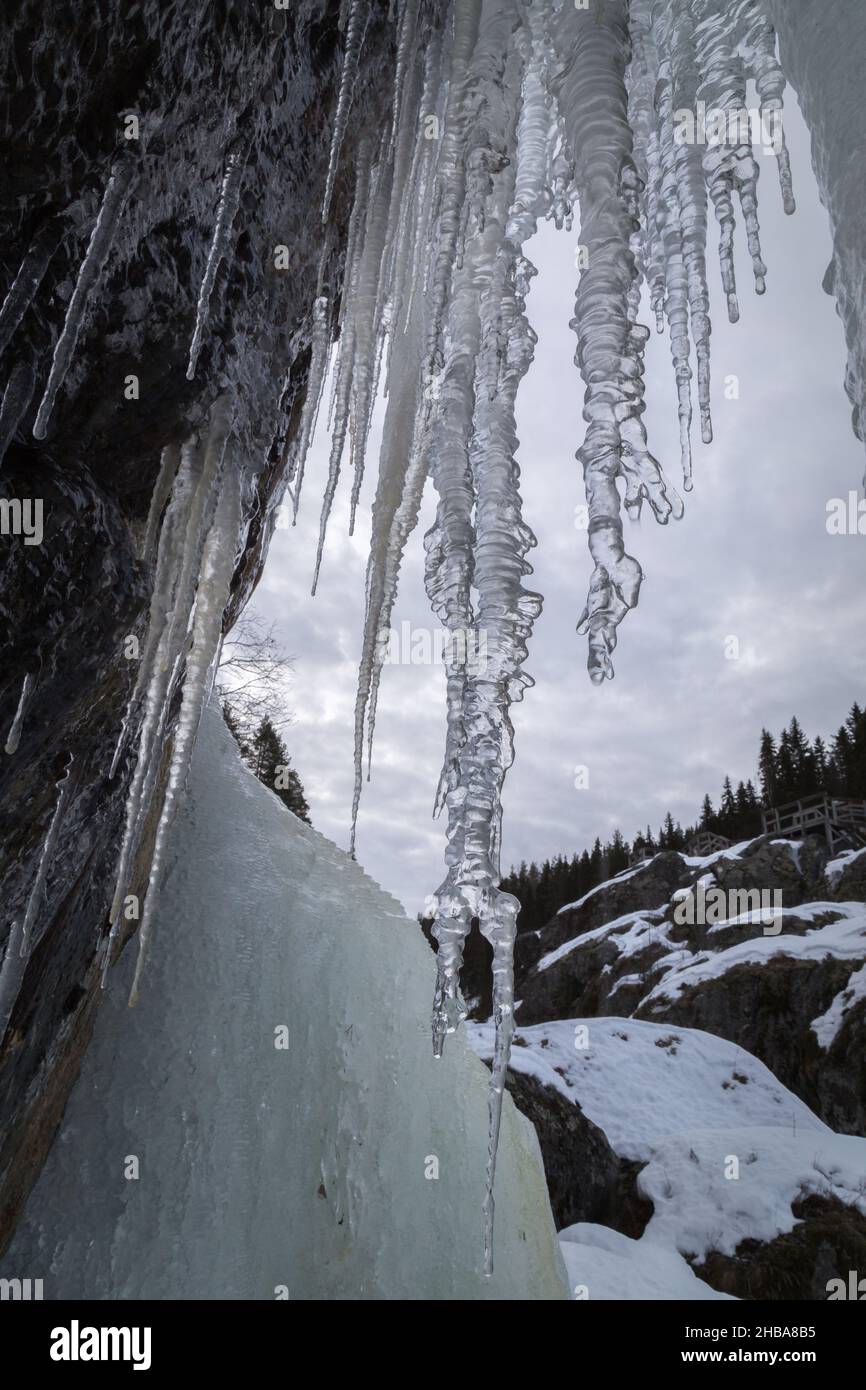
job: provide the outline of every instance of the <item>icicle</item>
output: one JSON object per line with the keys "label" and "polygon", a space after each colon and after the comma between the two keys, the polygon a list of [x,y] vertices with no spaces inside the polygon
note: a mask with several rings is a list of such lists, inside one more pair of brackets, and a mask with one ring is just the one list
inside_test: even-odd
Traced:
{"label": "icicle", "polygon": [[470,63],[478,35],[482,0],[462,0],[454,12],[454,35],[445,122],[437,181],[436,211],[439,225],[432,261],[430,319],[428,329],[427,376],[432,379],[441,364],[441,331],[443,318],[449,297],[449,288],[456,257],[466,191],[465,143],[473,81]]}
{"label": "icicle", "polygon": [[135,170],[131,159],[125,158],[116,162],[111,171],[101,206],[67,311],[63,328],[55,348],[49,377],[33,428],[34,437],[41,440],[45,437],[57,394],[64,380],[75,351],[89,297],[98,282],[110,253],[125,204],[133,183]]}
{"label": "icicle", "polygon": [[60,219],[56,218],[44,224],[37,233],[28,249],[0,310],[0,355],[4,352],[24,314],[35,297],[50,262],[62,239],[63,225]]}
{"label": "icicle", "polygon": [[735,49],[728,13],[717,10],[717,0],[696,0],[697,12],[703,16],[695,29],[698,57],[702,75],[698,96],[712,114],[716,124],[724,123],[724,132],[709,130],[703,160],[705,174],[721,231],[720,253],[723,284],[727,298],[729,318],[734,323],[739,317],[733,250],[735,220],[732,193],[737,188],[743,213],[757,292],[764,294],[766,270],[761,254],[757,206],[758,165],[753,156],[746,98],[746,78],[742,61]]}
{"label": "icicle", "polygon": [[5,753],[10,756],[16,753],[19,746],[23,728],[23,723],[27,704],[31,695],[34,684],[34,676],[28,671],[24,677],[16,711],[5,745]]}
{"label": "icicle", "polygon": [[[369,777],[380,678],[405,545],[417,522],[427,469],[427,440],[436,402],[430,392],[422,392],[427,303],[424,297],[410,292],[419,273],[418,261],[429,242],[432,202],[431,145],[417,117],[431,111],[440,85],[441,44],[435,36],[426,49],[424,84],[417,113],[409,106],[403,120],[417,122],[410,184],[412,215],[399,224],[398,245],[394,253],[394,302],[399,307],[406,298],[406,308],[392,324],[387,383],[388,404],[384,424],[378,483],[372,516],[372,533],[366,580],[366,609],[355,713],[354,758],[355,770],[350,848],[354,852],[362,784],[365,725]],[[394,199],[400,194],[399,180],[395,175]]]}
{"label": "icicle", "polygon": [[229,154],[223,179],[212,240],[200,289],[196,312],[196,320],[190,348],[189,360],[186,377],[193,381],[207,321],[210,301],[221,262],[229,256],[231,236],[239,205],[243,174],[247,156],[247,147],[245,146]]}
{"label": "icicle", "polygon": [[296,522],[307,455],[314,434],[326,378],[331,342],[328,298],[322,294],[316,299],[313,309],[313,323],[310,364],[304,401],[293,462],[288,474],[288,481],[292,483],[293,513]]}
{"label": "icicle", "polygon": [[74,757],[70,754],[64,774],[56,785],[58,796],[42,849],[36,874],[28,900],[22,925],[12,923],[0,974],[0,1040],[4,1036],[15,1004],[31,950],[30,940],[33,927],[42,905],[48,873],[53,863],[55,849],[73,784],[72,775]]}
{"label": "icicle", "polygon": [[[183,449],[180,468],[161,534],[148,631],[127,721],[143,695],[144,705],[136,765],[127,800],[124,834],[119,858],[115,891],[110,913],[111,927],[103,958],[103,984],[105,988],[113,945],[120,928],[121,914],[131,872],[150,805],[163,750],[163,738],[175,680],[182,663],[202,565],[203,547],[211,525],[230,427],[229,407],[222,397],[214,404],[206,448],[202,451],[192,442]],[[115,755],[116,763],[124,732]]]}
{"label": "icicle", "polygon": [[785,214],[792,215],[796,210],[790,159],[782,122],[782,113],[786,80],[776,54],[776,35],[772,26],[756,0],[739,0],[742,12],[740,18],[744,28],[742,47],[748,70],[755,80],[760,100],[760,113],[763,133],[772,139],[776,158]]}
{"label": "icicle", "polygon": [[403,92],[407,69],[414,54],[420,4],[420,0],[405,0],[399,28],[396,58],[390,148],[395,147],[402,106]]}
{"label": "icicle", "polygon": [[31,402],[35,385],[35,374],[32,363],[28,360],[21,360],[14,366],[6,387],[0,412],[0,465]]}
{"label": "icicle", "polygon": [[181,704],[164,799],[155,837],[146,897],[139,932],[139,953],[129,1001],[131,1008],[137,1001],[145,962],[159,900],[169,833],[185,786],[208,684],[208,678],[220,643],[223,619],[234,569],[238,533],[241,517],[240,471],[229,458],[223,480],[215,516],[204,547],[191,646],[187,659]]}
{"label": "icicle", "polygon": [[351,534],[364,468],[365,451],[371,411],[377,347],[377,326],[375,321],[391,191],[391,171],[380,159],[373,181],[357,272],[350,287],[351,301],[343,328],[350,354],[341,353],[340,363],[341,381],[336,403],[327,481],[322,507],[312,589],[315,595],[322,561],[328,523],[338,481],[345,440],[350,418],[352,431],[352,458],[355,474],[351,506]]}
{"label": "icicle", "polygon": [[343,65],[333,131],[321,221],[326,224],[329,216],[340,155],[348,124],[349,115],[358,69],[359,60],[369,18],[369,0],[352,0],[347,21]]}
{"label": "icicle", "polygon": [[587,247],[588,262],[580,280],[573,323],[578,335],[577,361],[587,387],[584,414],[588,427],[581,453],[589,515],[588,542],[595,565],[587,604],[577,628],[589,636],[589,673],[595,684],[613,675],[610,657],[616,642],[616,629],[628,610],[636,605],[643,575],[638,562],[625,552],[617,477],[626,478],[626,509],[635,516],[646,498],[660,521],[681,513],[682,503],[669,489],[660,465],[649,452],[641,416],[644,410],[643,355],[649,331],[629,320],[630,297],[636,270],[631,249],[632,219],[622,195],[624,170],[633,169],[624,74],[627,14],[624,0],[608,0],[601,24],[591,12],[563,8],[558,18],[557,37],[560,65],[554,86],[570,147],[577,152],[576,176],[581,206],[581,241]]}
{"label": "icicle", "polygon": [[[663,41],[658,43],[660,59],[655,99],[658,117],[660,168],[660,199],[665,211],[662,239],[665,267],[665,294],[664,309],[670,332],[671,351],[677,387],[682,475],[686,491],[692,488],[691,427],[692,419],[688,284],[679,201],[680,168],[677,160],[674,118],[673,80],[668,45]],[[657,22],[659,39],[666,39],[665,22],[670,16],[669,10]],[[657,9],[657,16],[664,14]]]}
{"label": "icicle", "polygon": [[[700,148],[697,144],[675,141],[678,193],[685,263],[687,268],[691,335],[695,346],[702,441],[711,444],[713,436],[710,393],[711,379],[710,341],[711,337],[710,304],[707,270],[707,196]],[[695,49],[694,22],[690,7],[686,4],[674,9],[670,34],[670,49],[674,110],[696,111],[699,76]]]}
{"label": "icicle", "polygon": [[146,560],[152,560],[156,549],[163,512],[168,501],[180,462],[180,450],[175,444],[162,449],[159,472],[151,499],[142,547],[142,557]]}

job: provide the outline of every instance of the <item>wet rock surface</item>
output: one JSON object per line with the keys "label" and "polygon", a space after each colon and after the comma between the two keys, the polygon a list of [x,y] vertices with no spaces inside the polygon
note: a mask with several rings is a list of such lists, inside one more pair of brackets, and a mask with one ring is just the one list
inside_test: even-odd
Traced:
{"label": "wet rock surface", "polygon": [[[34,677],[17,752],[0,757],[0,878],[3,904],[0,951],[25,911],[64,766],[72,754],[75,778],[40,905],[32,953],[0,1051],[0,1249],[6,1241],[47,1151],[90,1034],[96,1003],[96,951],[104,934],[131,760],[128,752],[113,782],[107,774],[135,673],[123,639],[143,632],[153,575],[140,549],[161,452],[198,429],[218,394],[230,393],[237,439],[258,468],[257,499],[233,585],[233,616],[257,581],[269,532],[268,507],[279,494],[287,445],[297,424],[306,381],[312,312],[320,272],[337,312],[355,152],[365,130],[377,130],[387,93],[381,67],[393,59],[387,0],[372,6],[328,228],[322,228],[321,210],[342,52],[339,0],[301,0],[285,10],[224,0],[177,4],[71,0],[48,7],[26,0],[7,16],[0,42],[5,91],[0,146],[0,297],[5,296],[32,248],[44,272],[0,359],[0,391],[13,375],[33,387],[0,471],[0,499],[42,501],[42,543],[25,545],[23,534],[4,534],[0,543],[0,605],[4,658],[0,679],[0,743],[6,743],[27,673]],[[78,339],[43,440],[31,433],[57,342],[112,169],[129,170],[130,191],[105,265],[87,301]],[[245,161],[229,254],[218,269],[195,377],[187,381],[189,346],[226,163],[234,151]],[[276,269],[275,247],[288,247],[288,268]]]}

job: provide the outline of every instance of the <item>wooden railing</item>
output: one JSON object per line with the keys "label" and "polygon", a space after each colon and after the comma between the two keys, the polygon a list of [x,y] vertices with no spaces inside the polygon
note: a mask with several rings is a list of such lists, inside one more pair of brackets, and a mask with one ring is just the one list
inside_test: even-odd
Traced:
{"label": "wooden railing", "polygon": [[834,797],[821,793],[776,807],[762,813],[764,833],[785,836],[792,834],[801,834],[829,823],[866,831],[866,802]]}

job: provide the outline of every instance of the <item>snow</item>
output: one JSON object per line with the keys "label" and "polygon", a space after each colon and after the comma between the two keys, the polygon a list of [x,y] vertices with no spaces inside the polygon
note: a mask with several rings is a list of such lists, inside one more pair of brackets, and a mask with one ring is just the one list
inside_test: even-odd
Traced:
{"label": "snow", "polygon": [[824,876],[830,886],[834,887],[841,877],[844,871],[853,863],[859,860],[861,856],[866,855],[866,848],[854,850],[848,850],[828,862],[825,867]]}
{"label": "snow", "polygon": [[800,1197],[813,1194],[840,1201],[866,1215],[866,1140],[857,1136],[780,1128],[745,1127],[668,1136],[655,1144],[652,1158],[639,1177],[640,1190],[653,1201],[655,1210],[642,1239],[649,1244],[670,1246],[700,1262],[712,1249],[731,1256],[742,1240],[768,1241],[793,1230],[797,1223],[791,1204]]}
{"label": "snow", "polygon": [[811,1027],[817,1038],[820,1046],[825,1050],[832,1046],[848,1015],[853,1008],[866,999],[866,964],[850,975],[844,988],[834,999],[827,1011],[812,1022]]}
{"label": "snow", "polygon": [[[512,1061],[513,1069],[534,1077],[581,1107],[587,1118],[601,1128],[620,1157],[645,1163],[638,1177],[639,1191],[653,1202],[654,1212],[639,1242],[595,1226],[577,1226],[559,1234],[572,1286],[589,1285],[589,1298],[645,1297],[656,1277],[659,1298],[713,1297],[705,1285],[691,1283],[680,1255],[701,1262],[712,1249],[731,1255],[745,1238],[767,1242],[797,1225],[791,1203],[811,1193],[841,1201],[866,1214],[866,1138],[835,1134],[757,1059],[734,1044],[703,1031],[617,1018],[561,1020],[517,1031]],[[469,1039],[482,1057],[491,1055],[490,1025],[471,1025]]]}
{"label": "snow", "polygon": [[608,888],[612,885],[622,883],[632,878],[637,874],[643,871],[652,860],[650,860],[637,866],[624,870],[613,878],[593,887],[579,899],[558,909],[557,915],[580,908],[594,895]]}
{"label": "snow", "polygon": [[[430,1055],[427,1011],[436,962],[418,926],[341,851],[295,817],[242,765],[217,708],[206,709],[192,767],[189,794],[175,824],[153,940],[136,1010],[125,1008],[135,943],[112,972],[93,1040],[55,1145],[1,1268],[3,1275],[30,1268],[45,1278],[45,1298],[273,1299],[281,1286],[291,1299],[560,1299],[568,1296],[534,1130],[506,1097],[497,1170],[496,1259],[492,1279],[484,1279],[481,1213],[487,1143],[484,1101],[489,1073],[458,1036],[440,1062]],[[139,1180],[123,1176],[130,1155],[139,1158]],[[288,1048],[277,1048],[275,1029],[288,1028]],[[438,1179],[424,1177],[438,1158]]]}
{"label": "snow", "polygon": [[[516,1030],[511,1066],[517,1071],[530,1075],[580,1106],[588,1118],[603,1130],[615,1151],[626,1159],[648,1161],[659,1141],[672,1133],[778,1125],[827,1135],[832,1132],[755,1057],[729,1041],[701,1031],[628,1018],[604,1017],[555,1021]],[[483,1058],[490,1056],[490,1024],[466,1024],[469,1040]]]}
{"label": "snow", "polygon": [[[657,967],[665,973],[643,1002],[645,1007],[654,1001],[678,999],[685,989],[722,976],[738,966],[749,964],[761,965],[778,956],[804,960],[820,960],[831,956],[841,959],[862,960],[866,954],[866,905],[859,903],[831,903],[819,902],[792,909],[783,909],[779,915],[783,929],[780,935],[755,937],[714,954],[702,953],[683,964],[665,963]],[[837,919],[803,934],[784,935],[784,924],[787,917],[809,920],[829,915]]]}
{"label": "snow", "polygon": [[731,1296],[715,1290],[698,1278],[679,1252],[642,1240],[636,1240],[609,1228],[589,1223],[577,1223],[558,1233],[573,1298],[605,1301],[636,1300],[731,1301]]}
{"label": "snow", "polygon": [[536,967],[539,972],[548,969],[575,950],[591,942],[599,941],[609,936],[616,936],[616,944],[621,955],[629,955],[644,948],[647,944],[647,933],[653,940],[663,941],[676,950],[676,944],[668,940],[663,928],[657,925],[663,920],[663,909],[630,912],[565,942],[559,947],[541,957]]}

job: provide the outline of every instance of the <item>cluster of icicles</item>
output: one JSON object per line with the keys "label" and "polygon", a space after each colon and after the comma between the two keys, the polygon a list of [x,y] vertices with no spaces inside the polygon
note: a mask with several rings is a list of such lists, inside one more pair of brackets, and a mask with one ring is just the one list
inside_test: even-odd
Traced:
{"label": "cluster of icicles", "polygon": [[[382,388],[387,402],[367,574],[365,624],[355,716],[354,839],[366,751],[367,776],[385,647],[403,555],[429,475],[438,497],[435,523],[425,538],[427,592],[438,620],[461,639],[446,646],[447,735],[436,809],[447,811],[447,874],[434,899],[439,962],[432,1028],[436,1055],[466,1013],[459,987],[464,941],[475,921],[492,945],[495,1046],[490,1092],[490,1141],[485,1202],[485,1268],[492,1270],[493,1189],[503,1090],[513,1028],[513,951],[518,903],[498,888],[502,784],[513,755],[509,708],[532,682],[522,668],[541,597],[524,586],[534,536],[522,517],[515,423],[517,389],[532,360],[535,338],[524,309],[533,274],[525,247],[543,217],[570,231],[579,206],[582,257],[574,319],[587,429],[577,457],[583,469],[593,573],[578,630],[588,636],[590,677],[610,678],[618,625],[638,600],[642,569],[625,550],[622,512],[635,519],[647,501],[660,522],[682,513],[682,503],[647,446],[642,362],[650,331],[637,321],[644,284],[660,331],[668,327],[678,394],[684,488],[690,489],[693,357],[702,437],[711,440],[708,203],[719,223],[721,272],[730,318],[738,317],[734,262],[735,201],[740,206],[759,293],[765,282],[757,213],[758,169],[745,121],[748,81],[755,81],[762,115],[779,118],[785,83],[775,52],[775,36],[757,0],[456,0],[391,0],[396,36],[392,118],[358,141],[335,364],[331,364],[332,310],[321,275],[314,307],[309,386],[300,424],[286,460],[286,485],[297,513],[307,455],[332,367],[330,468],[323,504],[314,589],[347,439],[352,470],[351,525],[359,502],[374,403]],[[140,721],[138,755],[129,797],[105,964],[121,925],[129,878],[157,786],[176,686],[183,688],[141,925],[139,973],[155,913],[168,831],[184,781],[202,706],[218,659],[221,624],[242,524],[240,465],[231,459],[229,405],[221,401],[203,438],[165,452],[144,546],[155,559],[154,595],[139,677],[117,750]],[[55,355],[34,433],[41,437],[75,346],[84,305],[105,262],[133,177],[123,162],[112,173]],[[372,0],[342,0],[343,72],[334,120],[323,220],[330,214]],[[188,366],[193,377],[219,259],[230,255],[245,154],[237,148],[228,157]],[[738,133],[721,144],[678,140],[675,113],[701,104]],[[23,268],[0,315],[0,334],[23,309],[54,248],[46,243]],[[0,417],[0,441],[24,414],[33,383],[12,377]],[[793,212],[790,170],[782,137],[776,151],[785,209]]]}
{"label": "cluster of icicles", "polygon": [[[648,447],[644,424],[643,356],[650,331],[638,323],[642,286],[647,285],[659,332],[668,327],[678,394],[684,488],[691,489],[692,355],[703,440],[711,441],[708,202],[719,220],[721,274],[731,320],[738,318],[734,261],[735,199],[741,207],[758,293],[766,288],[757,214],[758,169],[749,133],[746,83],[754,79],[764,125],[772,130],[785,209],[794,211],[790,172],[780,121],[784,85],[773,29],[754,0],[457,0],[442,34],[427,24],[422,0],[405,0],[399,9],[393,121],[359,152],[330,406],[331,452],[314,578],[318,582],[326,528],[348,436],[353,473],[350,526],[354,524],[374,403],[381,383],[387,402],[366,583],[366,613],[356,708],[353,846],[365,758],[369,770],[380,677],[402,558],[429,475],[439,498],[435,522],[425,539],[427,593],[441,625],[462,639],[446,646],[447,735],[435,810],[447,811],[447,874],[433,899],[439,968],[432,1020],[435,1055],[467,1012],[458,987],[465,940],[474,922],[492,945],[495,1046],[490,1092],[490,1141],[485,1203],[485,1268],[492,1269],[493,1186],[503,1090],[514,1023],[512,958],[518,903],[498,888],[502,784],[514,753],[509,708],[532,682],[522,668],[541,597],[524,586],[534,536],[522,517],[515,425],[516,391],[532,360],[535,338],[524,309],[534,270],[525,250],[542,217],[570,230],[578,206],[583,267],[576,293],[577,363],[585,385],[586,435],[578,455],[583,471],[593,572],[578,630],[588,636],[591,680],[610,678],[618,625],[637,601],[643,572],[624,546],[622,509],[634,520],[647,501],[660,523],[681,514],[683,504]],[[329,366],[328,301],[319,295],[308,398],[288,472],[295,512]],[[367,0],[346,3],[345,68],[328,181],[332,188],[368,10]],[[712,112],[733,135],[720,144],[678,139],[676,112]]]}

